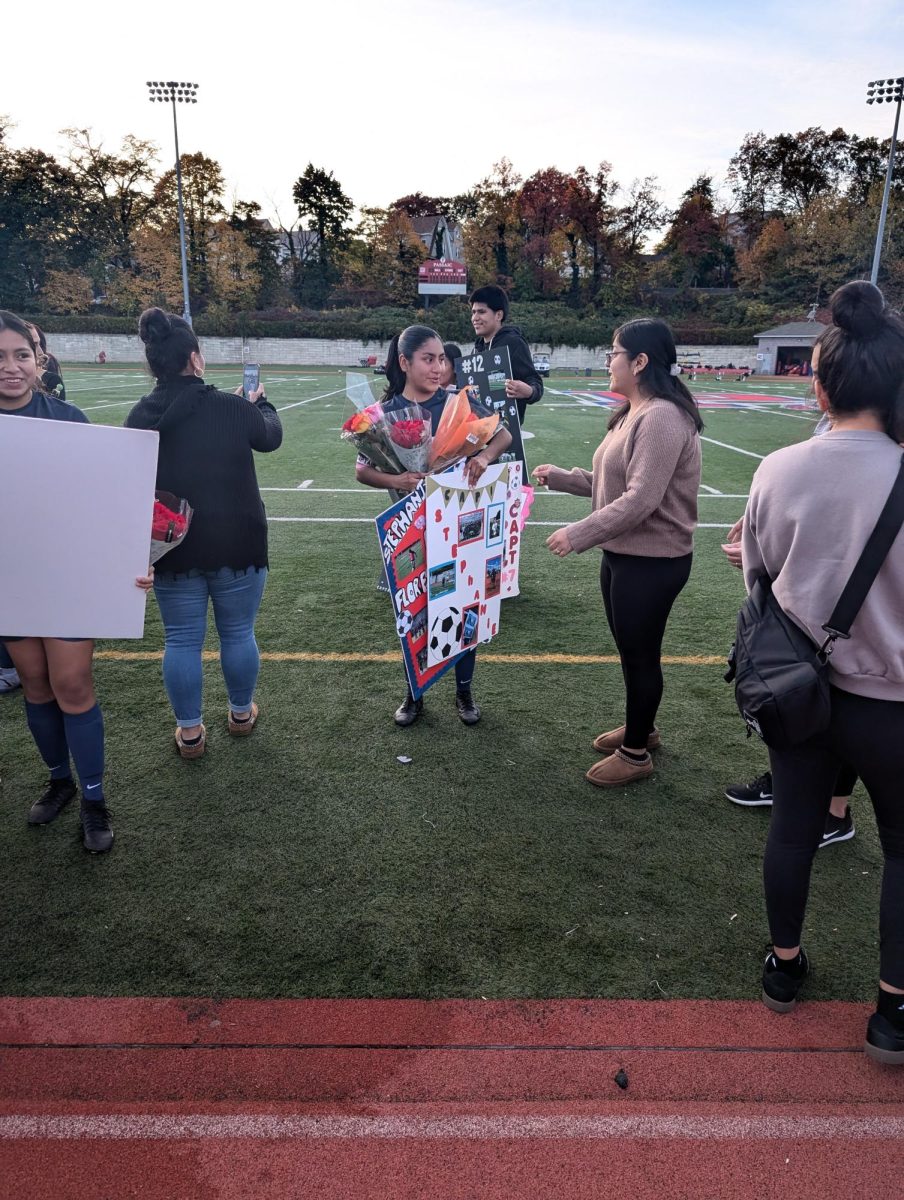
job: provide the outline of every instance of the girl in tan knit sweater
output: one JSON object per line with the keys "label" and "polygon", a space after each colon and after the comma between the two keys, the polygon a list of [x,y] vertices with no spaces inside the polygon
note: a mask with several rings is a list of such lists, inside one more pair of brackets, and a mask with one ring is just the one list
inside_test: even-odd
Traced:
{"label": "girl in tan knit sweater", "polygon": [[669,327],[660,320],[644,319],[627,322],[616,331],[610,365],[612,389],[626,398],[610,417],[607,435],[594,455],[592,472],[577,467],[569,471],[546,464],[532,472],[539,484],[592,499],[591,515],[554,532],[546,544],[559,558],[595,547],[602,548],[601,587],[608,623],[619,652],[626,689],[626,724],[596,737],[592,748],[607,756],[592,766],[585,777],[596,786],[619,786],[652,774],[650,751],[661,745],[655,720],[662,694],[661,646],[668,616],[690,573],[701,469],[699,433],[704,426],[691,392],[679,381],[675,343]]}

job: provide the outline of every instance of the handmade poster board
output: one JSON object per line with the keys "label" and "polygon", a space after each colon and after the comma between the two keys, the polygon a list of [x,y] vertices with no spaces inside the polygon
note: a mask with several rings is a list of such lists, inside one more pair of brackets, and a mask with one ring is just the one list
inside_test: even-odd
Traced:
{"label": "handmade poster board", "polygon": [[510,463],[492,463],[474,486],[468,485],[462,467],[426,478],[426,513],[428,641],[428,664],[437,665],[496,636],[499,626],[506,541],[509,529],[508,508]]}
{"label": "handmade poster board", "polygon": [[522,533],[521,510],[523,504],[522,493],[522,476],[523,468],[520,462],[509,463],[509,472],[505,515],[506,527],[504,545],[501,599],[511,598],[520,594],[519,583],[521,537]]}
{"label": "handmade poster board", "polygon": [[415,491],[401,498],[376,518],[376,526],[405,668],[412,695],[417,699],[453,665],[460,653],[449,656],[437,665],[428,662],[428,639],[427,562],[425,486],[423,482]]}
{"label": "handmade poster board", "polygon": [[156,432],[5,415],[0,418],[0,550],[0,634],[15,636],[130,639],[143,637],[146,595],[135,584],[136,577],[147,575],[157,464],[158,436]]}
{"label": "handmade poster board", "polygon": [[526,473],[526,463],[517,402],[505,395],[505,381],[513,378],[509,350],[505,345],[497,349],[472,353],[454,361],[457,387],[476,387],[482,403],[490,409],[498,413],[512,437],[512,443],[507,454],[523,464]]}

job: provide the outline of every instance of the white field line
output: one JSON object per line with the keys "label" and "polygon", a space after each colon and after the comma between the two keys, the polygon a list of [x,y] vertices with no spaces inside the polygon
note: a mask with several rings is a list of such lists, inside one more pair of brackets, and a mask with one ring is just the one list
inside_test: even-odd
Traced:
{"label": "white field line", "polygon": [[801,414],[787,412],[782,409],[771,409],[755,407],[750,407],[747,411],[759,412],[765,415],[777,415],[794,419],[804,420],[813,423],[818,423],[820,418]]}
{"label": "white field line", "polygon": [[752,457],[758,460],[763,460],[766,456],[762,455],[707,437],[700,435],[700,440],[738,453],[747,456]]}
{"label": "white field line", "polygon": [[346,389],[344,387],[325,394],[313,397],[286,405],[278,407],[276,411],[281,412],[296,408],[327,397],[345,393]]}
{"label": "white field line", "polygon": [[711,495],[720,495],[722,494],[719,490],[703,484],[701,482],[700,488]]}
{"label": "white field line", "polygon": [[[372,517],[295,517],[267,516],[268,523],[333,523],[346,524],[355,523],[374,524],[379,514]],[[538,527],[564,528],[569,522],[537,521],[527,520],[527,527]],[[729,523],[699,523],[696,528],[729,529],[733,526]]]}
{"label": "white field line", "polygon": [[138,398],[134,398],[126,401],[110,402],[89,406],[83,406],[73,402],[74,406],[79,408],[84,412],[96,411],[113,407],[121,407],[127,405],[133,406],[138,403]]}
{"label": "white field line", "polygon": [[701,1116],[685,1115],[564,1116],[522,1115],[499,1116],[455,1115],[431,1117],[407,1116],[283,1116],[249,1113],[232,1115],[164,1115],[136,1114],[52,1115],[13,1115],[0,1117],[0,1140],[178,1140],[239,1139],[308,1140],[312,1139],[451,1140],[606,1140],[613,1139],[730,1141],[895,1141],[904,1137],[904,1116],[860,1115]]}
{"label": "white field line", "polygon": [[[296,494],[300,492],[332,495],[345,494],[374,495],[375,489],[365,487],[361,488],[330,488],[308,486],[312,481],[307,481],[294,487],[265,486],[258,489],[262,492]],[[749,494],[724,494],[714,489],[708,489],[707,492],[698,495],[698,500],[723,499],[747,499]],[[534,499],[581,499],[570,494],[556,491],[536,491]]]}

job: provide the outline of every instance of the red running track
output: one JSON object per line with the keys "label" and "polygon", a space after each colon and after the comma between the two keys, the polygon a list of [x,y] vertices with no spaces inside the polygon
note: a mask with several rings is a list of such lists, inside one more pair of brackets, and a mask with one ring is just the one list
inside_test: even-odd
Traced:
{"label": "red running track", "polygon": [[783,1018],[757,1004],[721,1002],[224,1001],[186,1000],[0,999],[0,1197],[106,1198],[361,1197],[575,1198],[621,1196],[674,1200],[904,1198],[904,1071],[872,1064],[862,1053],[867,1006],[814,1002]]}

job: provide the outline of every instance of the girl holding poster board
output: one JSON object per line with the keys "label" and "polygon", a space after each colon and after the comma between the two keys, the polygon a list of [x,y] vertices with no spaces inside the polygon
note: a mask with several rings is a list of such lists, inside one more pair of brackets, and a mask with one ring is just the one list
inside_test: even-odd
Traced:
{"label": "girl holding poster board", "polygon": [[[27,722],[39,752],[51,774],[44,792],[31,806],[27,820],[31,826],[51,823],[78,792],[70,766],[73,761],[82,791],[80,810],[84,847],[93,854],[110,850],[113,840],[111,816],[104,797],[104,723],[94,690],[92,669],[94,642],[90,640],[43,637],[12,638],[0,636],[20,676],[24,693]],[[37,343],[28,325],[11,313],[0,311],[0,418],[6,415],[88,423],[88,418],[79,409],[41,390]],[[152,585],[152,576],[136,579],[136,585],[147,591]]]}
{"label": "girl holding poster board", "polygon": [[611,362],[612,388],[626,399],[610,416],[607,434],[593,457],[592,471],[577,467],[570,471],[542,464],[532,474],[542,486],[590,498],[594,510],[588,517],[557,530],[546,540],[550,550],[560,558],[596,547],[603,551],[600,581],[607,620],[619,653],[626,687],[625,725],[597,736],[592,747],[605,756],[585,774],[589,782],[602,787],[619,786],[652,774],[650,751],[661,745],[655,721],[662,694],[661,646],[670,610],[690,575],[701,469],[700,432],[704,427],[694,398],[678,377],[677,355],[671,329],[661,320],[639,319],[625,323],[615,333]]}
{"label": "girl holding poster board", "polygon": [[[387,384],[382,401],[384,408],[390,411],[414,404],[420,405],[430,415],[434,434],[449,394],[442,382],[447,376],[447,366],[443,343],[437,332],[429,327],[416,325],[405,329],[390,342],[386,362]],[[459,657],[455,664],[456,688],[456,709],[463,724],[474,725],[480,720],[481,711],[473,697],[472,683],[476,662],[476,649]],[[356,467],[357,481],[372,487],[410,491],[417,487],[423,476],[412,471],[400,476],[378,471],[364,455],[359,455]],[[470,485],[475,484],[487,467],[506,451],[511,441],[511,436],[502,425],[482,451],[467,460],[467,478]],[[409,689],[405,699],[393,717],[399,726],[412,725],[423,712],[423,697],[415,699]]]}

